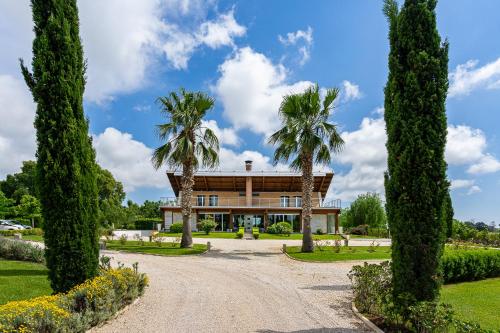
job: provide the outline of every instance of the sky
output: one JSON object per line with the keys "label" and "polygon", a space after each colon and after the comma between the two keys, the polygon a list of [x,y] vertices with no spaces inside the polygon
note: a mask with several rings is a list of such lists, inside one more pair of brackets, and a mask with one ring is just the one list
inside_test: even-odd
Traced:
{"label": "sky", "polygon": [[[388,25],[382,11],[382,1],[315,1],[277,1],[121,0],[79,0],[81,38],[88,67],[84,106],[98,162],[124,184],[128,198],[138,202],[173,195],[163,168],[155,171],[150,162],[151,152],[161,144],[155,133],[155,125],[167,122],[155,100],[181,88],[208,93],[216,99],[215,108],[208,114],[204,125],[214,130],[220,139],[220,170],[242,170],[246,159],[254,160],[254,170],[272,170],[273,147],[266,143],[268,136],[279,127],[278,109],[283,95],[300,92],[315,82],[323,89],[337,87],[341,92],[332,116],[346,144],[343,152],[335,156],[331,164],[317,169],[334,170],[335,174],[328,196],[341,199],[346,206],[360,194],[373,191],[384,197],[383,174],[387,167],[385,123],[383,119],[384,87],[387,79]],[[500,1],[440,0],[436,9],[439,34],[449,41],[449,88],[447,101],[448,131],[446,158],[456,219],[500,222],[500,139],[497,134],[500,120],[500,45],[492,36],[500,36]],[[0,179],[19,170],[22,161],[35,158],[36,144],[33,124],[35,106],[20,73],[18,59],[22,58],[30,65],[33,34],[29,0],[0,0]]]}

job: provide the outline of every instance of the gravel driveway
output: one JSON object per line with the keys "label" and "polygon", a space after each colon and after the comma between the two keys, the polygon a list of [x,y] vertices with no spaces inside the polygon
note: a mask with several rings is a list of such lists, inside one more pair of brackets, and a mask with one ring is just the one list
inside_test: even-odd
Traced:
{"label": "gravel driveway", "polygon": [[[291,260],[280,253],[281,241],[211,239],[213,251],[200,256],[168,257],[110,252],[103,253],[123,263],[139,262],[139,269],[150,276],[150,286],[143,297],[118,317],[101,327],[95,328],[90,332],[246,332],[364,332],[368,331],[350,310],[351,296],[347,274],[353,264],[348,262],[327,264],[305,263]],[[199,238],[196,242],[207,242]]]}

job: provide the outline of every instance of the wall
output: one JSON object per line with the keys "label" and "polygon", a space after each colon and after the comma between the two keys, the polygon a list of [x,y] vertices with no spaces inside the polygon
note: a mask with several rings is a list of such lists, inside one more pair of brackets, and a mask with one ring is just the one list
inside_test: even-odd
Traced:
{"label": "wall", "polygon": [[327,215],[325,214],[313,214],[312,216],[311,225],[311,229],[313,233],[316,233],[317,229],[321,229],[323,233],[327,233]]}

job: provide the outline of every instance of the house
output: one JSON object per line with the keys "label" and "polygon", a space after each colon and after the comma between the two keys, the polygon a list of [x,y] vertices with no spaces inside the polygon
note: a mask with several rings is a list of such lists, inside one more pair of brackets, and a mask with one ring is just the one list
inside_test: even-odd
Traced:
{"label": "house", "polygon": [[[252,171],[252,161],[245,161],[245,170],[228,172],[220,171],[199,171],[195,173],[192,200],[191,222],[193,230],[197,230],[197,222],[209,217],[214,219],[217,223],[216,231],[224,231],[235,230],[244,226],[247,230],[256,227],[265,230],[272,224],[279,222],[289,222],[292,226],[294,232],[302,232],[302,221],[301,174],[292,172],[266,171]],[[338,218],[340,211],[340,200],[330,200],[325,198],[333,178],[333,173],[315,172],[314,177],[313,199],[312,204],[313,213],[311,225],[313,233],[320,229],[324,233],[338,233]],[[165,229],[169,229],[172,223],[182,222],[180,202],[182,172],[166,172],[175,195],[173,198],[161,198],[161,208]]]}

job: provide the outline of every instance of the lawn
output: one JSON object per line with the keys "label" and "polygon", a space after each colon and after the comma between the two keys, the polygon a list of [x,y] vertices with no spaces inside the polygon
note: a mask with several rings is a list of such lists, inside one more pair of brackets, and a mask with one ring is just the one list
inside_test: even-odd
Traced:
{"label": "lawn", "polygon": [[462,283],[446,285],[441,289],[441,301],[452,305],[458,317],[463,320],[476,322],[480,324],[482,328],[496,330],[500,330],[500,321],[498,312],[500,308],[500,278],[493,278],[480,281]]}
{"label": "lawn", "polygon": [[391,249],[387,246],[379,246],[369,247],[371,246],[340,247],[340,252],[335,252],[333,246],[324,247],[322,252],[317,245],[313,253],[301,253],[301,246],[289,246],[287,249],[287,254],[294,258],[309,261],[328,262],[352,260],[391,259]]}
{"label": "lawn", "polygon": [[[217,238],[232,239],[236,239],[236,232],[212,232],[208,235],[207,236],[205,232],[192,232],[192,237],[195,238]],[[181,237],[183,233],[174,233],[162,232],[158,235],[164,237]]]}
{"label": "lawn", "polygon": [[0,305],[11,301],[28,299],[39,296],[50,295],[52,292],[49,281],[47,278],[47,270],[45,266],[41,264],[19,261],[6,260],[0,259]]}
{"label": "lawn", "polygon": [[160,247],[156,243],[144,242],[142,246],[138,241],[127,241],[125,245],[123,245],[118,241],[111,241],[107,243],[107,249],[110,250],[124,251],[137,253],[152,254],[156,254],[166,256],[189,255],[204,253],[207,249],[207,245],[203,244],[193,244],[193,248],[189,248],[185,249],[180,247],[178,243],[162,243]]}
{"label": "lawn", "polygon": [[[44,242],[44,239],[42,235],[23,235],[22,238],[24,240],[39,242]],[[9,236],[6,238],[10,238],[13,239],[13,236]]]}

